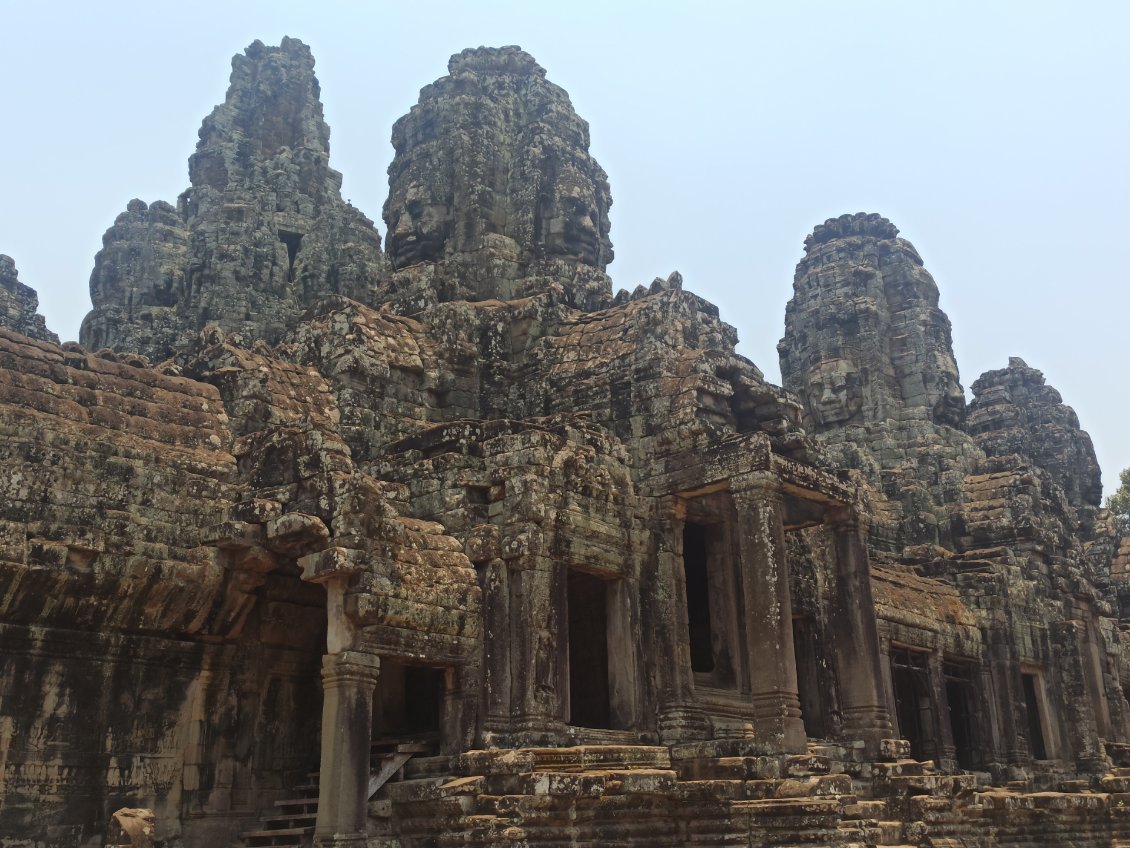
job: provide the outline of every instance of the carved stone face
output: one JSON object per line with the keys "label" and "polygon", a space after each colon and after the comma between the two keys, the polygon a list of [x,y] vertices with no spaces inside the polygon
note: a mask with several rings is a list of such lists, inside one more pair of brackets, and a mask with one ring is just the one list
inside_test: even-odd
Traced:
{"label": "carved stone face", "polygon": [[435,199],[422,187],[413,184],[406,192],[403,204],[394,211],[387,238],[388,252],[397,268],[423,261],[432,261],[441,258],[452,224],[452,213],[449,205]]}
{"label": "carved stone face", "polygon": [[827,425],[849,421],[861,411],[863,398],[860,374],[857,368],[847,360],[839,358],[823,360],[808,370],[806,382],[809,406],[818,425]]}
{"label": "carved stone face", "polygon": [[566,165],[562,170],[554,187],[554,200],[544,212],[543,237],[546,254],[578,259],[587,264],[599,264],[601,253],[600,215],[596,193],[590,180],[585,178],[573,165]]}
{"label": "carved stone face", "polygon": [[933,418],[935,422],[959,428],[964,417],[966,404],[965,396],[959,381],[956,363],[949,353],[940,353],[936,355],[939,381],[938,395],[933,405]]}

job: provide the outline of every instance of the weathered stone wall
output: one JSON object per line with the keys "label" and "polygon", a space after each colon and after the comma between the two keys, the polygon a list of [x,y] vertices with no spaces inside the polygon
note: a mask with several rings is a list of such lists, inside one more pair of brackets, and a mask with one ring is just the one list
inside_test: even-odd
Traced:
{"label": "weathered stone wall", "polygon": [[[2,509],[0,673],[3,803],[0,813],[4,837],[32,833],[52,844],[84,844],[100,835],[110,813],[123,806],[150,806],[157,814],[162,839],[190,832],[192,815],[255,811],[263,790],[288,784],[312,764],[318,705],[309,696],[310,648],[324,631],[324,609],[277,577],[266,586],[264,607],[248,617],[247,590],[223,551],[209,544],[210,530],[242,496],[227,415],[215,389],[118,360],[34,341],[0,330],[0,415],[6,488]],[[300,731],[279,736],[265,731],[273,723]]]}
{"label": "weathered stone wall", "polygon": [[[107,233],[95,264],[82,346],[53,344],[11,262],[0,263],[0,447],[0,805],[0,845],[97,844],[119,807],[153,809],[160,840],[185,847],[232,844],[258,815],[330,845],[388,840],[401,845],[593,844],[682,845],[1103,845],[1130,836],[1120,805],[1130,780],[1113,762],[1130,762],[1130,641],[1119,629],[1114,602],[1130,608],[1130,556],[1101,510],[1095,453],[1072,410],[1020,359],[977,380],[967,409],[937,286],[914,248],[878,214],[829,219],[806,240],[780,346],[784,389],[735,352],[736,332],[676,275],[612,296],[608,179],[589,153],[588,127],[531,56],[514,47],[463,51],[394,128],[386,257],[371,223],[341,200],[309,49],[287,38],[236,57],[226,100],[205,119],[179,204],[132,202]],[[291,818],[268,815],[318,768],[317,787]],[[370,759],[372,740],[426,754],[414,761]],[[367,805],[371,778],[390,762],[398,776]]]}

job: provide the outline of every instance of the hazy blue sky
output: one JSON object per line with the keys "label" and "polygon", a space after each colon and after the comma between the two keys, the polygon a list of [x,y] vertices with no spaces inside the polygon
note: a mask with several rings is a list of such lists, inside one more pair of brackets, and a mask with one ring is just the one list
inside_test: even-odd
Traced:
{"label": "hazy blue sky", "polygon": [[224,97],[232,56],[257,38],[272,44],[288,34],[312,45],[332,140],[331,164],[344,174],[344,194],[378,223],[387,188],[390,125],[416,101],[419,88],[445,74],[448,56],[467,46],[519,44],[535,56],[592,126],[593,153],[609,173],[613,196],[614,281],[626,289],[678,268],[688,288],[715,302],[741,335],[741,348],[773,381],[780,381],[775,347],[804,237],[816,223],[845,212],[875,211],[888,216],[917,247],[940,287],[965,385],[1017,354],[1044,372],[1094,436],[1108,491],[1130,459],[1127,333],[1130,316],[1126,251],[1130,238],[1130,3],[1124,2],[708,2],[324,2],[0,2],[6,40],[0,55],[5,127],[0,140],[0,251],[14,257],[23,281],[37,288],[50,327],[71,339],[89,305],[87,279],[103,232],[132,197],[173,201],[187,185],[187,163],[202,118]]}

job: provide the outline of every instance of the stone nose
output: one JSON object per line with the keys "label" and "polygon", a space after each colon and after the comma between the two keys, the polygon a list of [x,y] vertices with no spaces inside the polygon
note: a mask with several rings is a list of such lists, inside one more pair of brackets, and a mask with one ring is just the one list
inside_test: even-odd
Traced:
{"label": "stone nose", "polygon": [[407,235],[412,232],[411,216],[407,214],[401,214],[398,218],[395,227],[393,231],[395,235],[402,236]]}

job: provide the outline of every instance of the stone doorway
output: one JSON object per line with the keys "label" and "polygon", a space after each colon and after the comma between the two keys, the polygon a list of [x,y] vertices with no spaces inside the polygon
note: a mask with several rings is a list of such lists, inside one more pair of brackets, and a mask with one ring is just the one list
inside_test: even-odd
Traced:
{"label": "stone doorway", "polygon": [[1040,680],[1036,673],[1026,672],[1021,675],[1027,718],[1027,732],[1031,756],[1036,760],[1048,760],[1048,751],[1045,736],[1043,730],[1043,712],[1041,708],[1041,701]]}
{"label": "stone doorway", "polygon": [[948,662],[943,665],[943,671],[951,734],[957,763],[964,770],[974,770],[981,767],[983,759],[980,740],[977,701],[974,683],[975,666],[967,663]]}
{"label": "stone doorway", "polygon": [[635,728],[638,698],[635,653],[638,637],[633,637],[629,580],[570,567],[566,577],[566,621],[567,633],[565,658],[567,691],[563,706],[566,723],[576,728],[619,731]]}
{"label": "stone doorway", "polygon": [[570,569],[567,576],[569,695],[569,721],[571,725],[590,728],[611,729],[612,725],[609,698],[609,666],[607,630],[608,612],[608,594],[605,580],[586,572]]}
{"label": "stone doorway", "polygon": [[794,653],[797,672],[798,694],[806,736],[815,739],[830,739],[833,732],[829,719],[827,705],[829,694],[826,687],[821,684],[819,651],[815,624],[810,617],[802,616],[793,618]]}
{"label": "stone doorway", "polygon": [[446,685],[446,669],[409,664],[393,660],[383,660],[374,700],[372,735],[374,742],[403,740],[424,741],[438,745],[442,726]]}
{"label": "stone doorway", "polygon": [[[732,545],[726,523],[700,523],[688,520],[684,523],[682,543],[688,635],[692,671],[698,685],[724,689],[738,689],[738,677],[735,665],[736,609],[736,589],[732,572]],[[709,497],[694,501],[694,506],[720,510],[721,506]]]}
{"label": "stone doorway", "polygon": [[934,718],[934,706],[930,696],[929,675],[929,653],[899,646],[891,646],[891,667],[899,734],[910,743],[912,757],[921,761],[933,755],[935,749]]}

